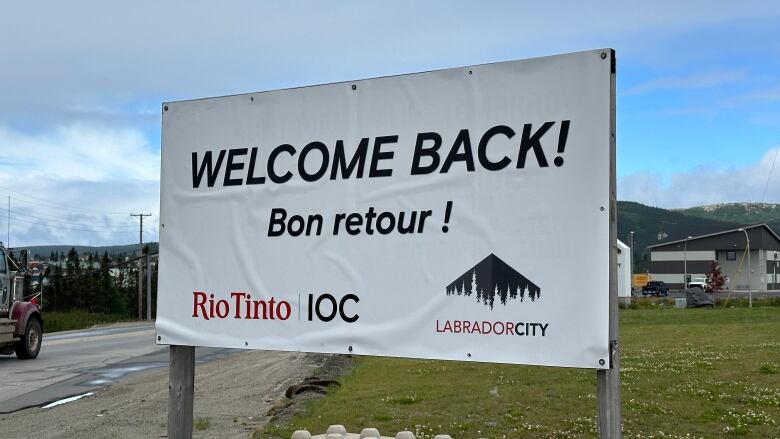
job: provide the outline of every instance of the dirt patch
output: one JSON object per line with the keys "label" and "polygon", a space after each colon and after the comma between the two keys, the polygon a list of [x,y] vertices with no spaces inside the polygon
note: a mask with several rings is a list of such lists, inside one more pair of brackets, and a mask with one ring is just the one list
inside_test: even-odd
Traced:
{"label": "dirt patch", "polygon": [[[336,376],[343,362],[338,356],[260,351],[247,351],[208,363],[196,365],[194,413],[196,427],[193,432],[194,438],[249,438],[255,430],[263,428],[270,418],[269,412],[272,407],[284,405],[286,389],[312,376],[323,377]],[[95,395],[50,409],[33,408],[8,415],[0,415],[0,428],[3,437],[70,438],[92,438],[167,437],[168,368],[128,377],[107,388],[96,391]],[[273,413],[280,419],[289,419],[298,401],[307,398],[295,396],[288,407]]]}
{"label": "dirt patch", "polygon": [[[288,386],[279,400],[270,408],[266,414],[269,418],[267,424],[285,425],[291,422],[296,413],[304,409],[307,403],[326,394],[328,390],[340,386],[340,378],[351,373],[354,363],[353,357],[345,355],[310,354],[309,358],[318,365],[313,369],[313,374],[305,377],[301,380]],[[265,437],[258,433],[255,437]]]}

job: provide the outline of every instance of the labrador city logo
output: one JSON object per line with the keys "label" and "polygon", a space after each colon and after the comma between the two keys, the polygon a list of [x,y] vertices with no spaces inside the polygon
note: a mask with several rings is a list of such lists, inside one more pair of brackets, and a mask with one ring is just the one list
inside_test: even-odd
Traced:
{"label": "labrador city logo", "polygon": [[[522,302],[527,298],[532,302],[538,301],[541,296],[541,288],[495,255],[492,253],[445,287],[446,296],[461,296],[476,299],[476,303],[486,306],[493,310],[497,298],[501,305],[507,305],[507,301],[518,299]],[[544,322],[471,320],[458,319],[454,320],[449,319],[443,320],[436,319],[436,333],[531,336],[546,336],[549,323]]]}

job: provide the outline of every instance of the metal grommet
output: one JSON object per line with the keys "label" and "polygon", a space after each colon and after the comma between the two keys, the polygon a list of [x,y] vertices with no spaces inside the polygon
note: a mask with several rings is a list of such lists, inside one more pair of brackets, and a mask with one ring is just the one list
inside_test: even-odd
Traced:
{"label": "metal grommet", "polygon": [[351,346],[352,345],[348,346],[348,351],[351,352],[353,351],[353,347]]}
{"label": "metal grommet", "polygon": [[470,75],[474,74],[473,73],[472,70],[469,70],[468,73]]}
{"label": "metal grommet", "polygon": [[470,358],[471,358],[472,354],[471,356],[471,353],[467,353],[467,357]]}
{"label": "metal grommet", "polygon": [[600,359],[599,361],[599,365],[603,366],[604,364],[605,366],[605,361],[604,359]]}
{"label": "metal grommet", "polygon": [[602,52],[601,55],[601,59],[606,59],[607,55],[605,52]]}
{"label": "metal grommet", "polygon": [[600,208],[600,211],[604,211],[605,209],[602,205]]}
{"label": "metal grommet", "polygon": [[163,107],[164,109],[164,111],[168,111],[168,106],[167,105]]}
{"label": "metal grommet", "polygon": [[157,338],[158,341],[161,341],[161,336],[158,335]]}
{"label": "metal grommet", "polygon": [[254,101],[254,98],[252,97],[250,97],[250,101]]}
{"label": "metal grommet", "polygon": [[354,84],[351,86],[352,90],[356,90],[357,88],[358,87]]}

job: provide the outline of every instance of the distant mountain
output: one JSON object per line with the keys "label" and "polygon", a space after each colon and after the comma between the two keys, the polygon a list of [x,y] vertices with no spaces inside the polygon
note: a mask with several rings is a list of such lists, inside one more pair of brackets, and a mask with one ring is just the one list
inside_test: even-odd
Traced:
{"label": "distant mountain", "polygon": [[[30,250],[33,259],[48,259],[52,252],[61,253],[67,255],[70,249],[74,248],[80,255],[92,253],[96,253],[101,257],[106,251],[112,259],[120,257],[133,256],[137,254],[138,248],[138,244],[129,244],[127,245],[103,246],[43,245],[45,246],[30,246],[25,248]],[[158,251],[158,242],[148,242],[143,245],[149,245],[153,253]]]}
{"label": "distant mountain", "polygon": [[767,223],[773,230],[780,233],[780,204],[762,203],[726,203],[673,210],[683,214],[708,219],[718,219],[744,225],[763,223]]}
{"label": "distant mountain", "polygon": [[780,232],[780,205],[761,203],[735,203],[670,210],[652,207],[629,201],[617,201],[618,217],[618,239],[630,245],[630,231],[634,231],[634,253],[635,271],[643,271],[648,265],[649,254],[646,250],[647,246],[682,239],[688,236],[697,236],[759,223],[767,223],[775,232]]}

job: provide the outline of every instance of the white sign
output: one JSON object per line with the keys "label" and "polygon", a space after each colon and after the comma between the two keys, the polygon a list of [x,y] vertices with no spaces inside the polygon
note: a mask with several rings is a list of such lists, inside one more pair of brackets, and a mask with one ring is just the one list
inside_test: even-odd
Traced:
{"label": "white sign", "polygon": [[608,319],[611,50],[598,50],[573,54],[342,83],[165,104],[163,113],[159,295],[156,328],[160,344],[339,353],[597,368],[608,368]]}

